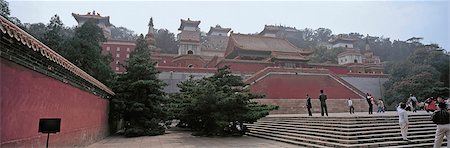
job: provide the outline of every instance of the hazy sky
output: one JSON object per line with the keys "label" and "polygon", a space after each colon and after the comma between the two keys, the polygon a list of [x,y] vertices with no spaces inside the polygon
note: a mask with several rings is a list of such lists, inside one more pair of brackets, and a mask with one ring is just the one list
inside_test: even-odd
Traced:
{"label": "hazy sky", "polygon": [[201,21],[200,27],[202,31],[208,32],[210,26],[219,24],[223,27],[230,27],[234,32],[247,33],[261,32],[265,24],[285,25],[301,29],[306,28],[316,29],[322,27],[331,29],[334,34],[356,32],[366,35],[389,37],[393,40],[405,40],[411,37],[424,37],[423,43],[437,43],[449,51],[450,47],[449,13],[450,1],[384,1],[380,2],[370,1],[289,1],[282,2],[274,1],[180,1],[161,2],[155,1],[116,1],[112,2],[100,1],[89,2],[85,1],[8,1],[11,9],[11,15],[19,18],[24,23],[48,22],[54,14],[58,14],[65,25],[72,26],[77,24],[71,13],[85,14],[94,10],[104,16],[110,16],[110,22],[116,26],[122,26],[139,33],[146,33],[150,16],[154,18],[155,28],[166,28],[175,33],[180,24],[180,20],[189,18]]}

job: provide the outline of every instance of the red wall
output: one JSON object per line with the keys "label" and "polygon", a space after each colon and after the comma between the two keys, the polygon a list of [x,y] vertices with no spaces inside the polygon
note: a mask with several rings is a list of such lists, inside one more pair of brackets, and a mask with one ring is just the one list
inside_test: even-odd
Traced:
{"label": "red wall", "polygon": [[[128,41],[110,41],[102,43],[102,52],[103,54],[107,54],[110,53],[113,60],[110,64],[111,67],[114,72],[119,72],[121,73],[126,71],[126,69],[120,64],[126,64],[129,59],[131,52],[134,51],[135,48],[134,42]],[[117,48],[120,48],[120,51],[117,51]],[[108,52],[107,47],[109,47],[110,48]],[[116,64],[117,61],[119,61],[119,64]],[[117,54],[119,54],[119,57],[117,57]],[[120,69],[116,69],[117,66]],[[129,55],[128,59],[127,56],[127,55]],[[127,49],[128,47],[129,51]]]}
{"label": "red wall", "polygon": [[107,135],[108,115],[108,107],[109,101],[89,93],[67,84],[8,61],[0,58],[1,75],[1,109],[0,115],[1,126],[0,131],[1,135],[1,143],[0,147],[45,147],[46,134],[38,133],[38,124],[40,118],[61,118],[61,132],[56,134],[51,134],[49,145],[51,147],[66,147],[81,146],[89,144],[101,139]]}
{"label": "red wall", "polygon": [[265,68],[273,65],[274,64],[266,63],[261,63],[239,62],[233,62],[221,61],[216,67],[220,68],[226,66],[224,65],[229,65],[232,72],[235,73],[250,73],[252,74],[257,72]]}
{"label": "red wall", "polygon": [[360,98],[359,96],[329,76],[325,75],[284,75],[272,74],[250,86],[252,93],[265,94],[267,99],[305,99],[307,93],[313,98],[318,98],[321,89],[323,89],[326,95],[327,93],[328,99],[337,99],[356,98]]}

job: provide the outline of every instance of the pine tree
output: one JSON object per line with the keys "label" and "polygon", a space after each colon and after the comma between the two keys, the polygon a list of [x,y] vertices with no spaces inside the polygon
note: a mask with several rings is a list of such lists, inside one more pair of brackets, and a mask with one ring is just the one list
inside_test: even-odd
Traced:
{"label": "pine tree", "polygon": [[81,26],[75,29],[75,33],[73,38],[67,39],[61,46],[66,48],[63,48],[63,51],[61,51],[66,58],[77,66],[104,84],[109,85],[112,79],[114,74],[112,70],[109,65],[113,59],[108,55],[102,55],[100,43],[106,40],[101,29],[92,21],[88,21]]}
{"label": "pine tree", "polygon": [[150,50],[148,47],[143,35],[141,34],[137,40],[135,50],[131,53],[131,57],[126,66],[127,71],[126,74],[120,75],[114,88],[116,94],[113,98],[111,112],[113,113],[112,117],[116,120],[123,118],[125,122],[125,136],[131,137],[149,135],[157,135],[164,134],[165,127],[161,124],[166,120],[167,115],[163,110],[163,103],[167,100],[163,91],[162,91],[165,84],[157,78],[158,72],[154,67],[155,63],[152,62],[150,58]]}
{"label": "pine tree", "polygon": [[262,96],[249,93],[249,90],[246,86],[241,77],[232,75],[228,67],[220,68],[217,73],[210,77],[196,80],[191,79],[180,84],[181,92],[173,96],[172,109],[176,118],[180,119],[182,124],[197,131],[194,135],[211,136],[241,135],[244,133],[239,131],[225,130],[229,127],[230,123],[251,123],[267,115],[270,111],[278,108],[277,106],[267,105],[263,105],[256,103],[253,99],[263,98]]}

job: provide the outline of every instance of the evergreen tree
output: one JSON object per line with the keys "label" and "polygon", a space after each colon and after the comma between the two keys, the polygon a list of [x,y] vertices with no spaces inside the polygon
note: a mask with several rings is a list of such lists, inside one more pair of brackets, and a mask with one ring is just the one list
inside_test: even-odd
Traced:
{"label": "evergreen tree", "polygon": [[228,67],[220,68],[213,76],[197,80],[191,79],[180,84],[181,92],[173,96],[172,108],[175,118],[180,119],[182,124],[197,131],[194,135],[213,136],[217,135],[222,136],[232,134],[232,135],[236,134],[240,135],[244,132],[225,130],[229,127],[230,123],[251,123],[267,115],[270,111],[279,108],[276,106],[258,104],[252,100],[255,99],[262,98],[262,96],[249,93],[249,89],[247,88],[247,84],[243,83],[242,78],[238,76],[232,75]]}
{"label": "evergreen tree", "polygon": [[92,21],[88,21],[81,26],[75,29],[75,33],[73,38],[65,40],[65,41],[61,46],[65,48],[61,51],[66,58],[92,76],[101,82],[107,85],[110,84],[110,80],[112,80],[114,74],[109,65],[111,63],[112,59],[110,55],[102,55],[100,43],[106,40],[101,29]]}
{"label": "evergreen tree", "polygon": [[49,24],[46,26],[47,30],[44,35],[43,40],[42,38],[43,43],[57,52],[61,54],[60,47],[64,39],[62,35],[64,34],[62,33],[64,28],[63,24],[58,15],[55,14],[51,19]]}
{"label": "evergreen tree", "polygon": [[125,122],[125,136],[131,137],[149,135],[157,135],[164,134],[165,127],[161,124],[166,120],[167,115],[163,110],[163,105],[166,100],[163,88],[166,84],[158,79],[158,71],[154,68],[155,63],[150,60],[150,50],[148,47],[143,35],[141,33],[136,42],[136,49],[131,53],[131,57],[126,65],[127,73],[119,76],[115,85],[114,86],[114,91],[116,94],[111,103],[112,120],[119,120],[123,118]]}

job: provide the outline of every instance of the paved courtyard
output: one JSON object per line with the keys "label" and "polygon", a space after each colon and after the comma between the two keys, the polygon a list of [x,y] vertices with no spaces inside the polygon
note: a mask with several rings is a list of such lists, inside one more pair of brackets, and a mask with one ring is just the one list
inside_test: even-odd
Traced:
{"label": "paved courtyard", "polygon": [[88,146],[88,148],[122,148],[126,147],[135,148],[228,148],[230,147],[239,148],[298,148],[299,146],[294,145],[271,140],[269,140],[247,136],[237,137],[216,137],[212,138],[208,137],[200,137],[192,136],[191,132],[187,131],[173,130],[168,130],[165,135],[155,136],[149,136],[132,138],[114,137],[108,137],[100,141]]}
{"label": "paved courtyard", "polygon": [[[247,136],[237,137],[216,137],[212,138],[208,137],[200,137],[192,136],[191,133],[192,132],[180,130],[172,130],[178,128],[172,128],[174,129],[167,130],[165,135],[153,136],[138,137],[134,138],[114,137],[108,137],[100,141],[88,146],[88,148],[120,148],[124,147],[137,148],[228,148],[230,147],[237,148],[298,148],[299,146],[281,142],[259,138]],[[330,113],[328,117],[348,117],[357,116],[361,117],[374,116],[397,116],[397,112],[393,111],[388,111],[384,113],[375,113],[370,115],[365,112],[356,112],[356,114],[342,113]],[[280,114],[276,115],[269,115],[269,117],[293,117],[308,116],[305,114]],[[431,114],[424,111],[419,111],[416,113],[408,112],[408,114]],[[320,113],[316,113],[312,115],[319,118]]]}

